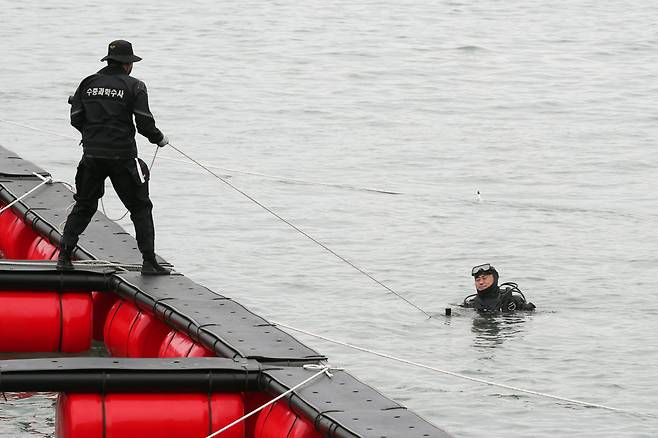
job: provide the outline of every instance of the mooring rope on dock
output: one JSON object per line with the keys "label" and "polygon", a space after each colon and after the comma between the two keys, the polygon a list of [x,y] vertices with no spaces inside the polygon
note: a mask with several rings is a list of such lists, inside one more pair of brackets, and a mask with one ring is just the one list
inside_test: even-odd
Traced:
{"label": "mooring rope on dock", "polygon": [[45,177],[35,172],[32,174],[36,176],[43,181],[42,182],[24,194],[0,209],[0,214],[9,209],[14,205],[30,195],[37,190],[43,186],[47,184],[52,184],[53,182],[52,177],[49,176]]}
{"label": "mooring rope on dock", "polygon": [[213,438],[250,417],[259,412],[268,406],[273,404],[302,386],[311,381],[324,374],[331,379],[334,376],[329,372],[332,370],[341,370],[340,368],[336,368],[323,365],[308,364],[303,366],[302,368],[312,370],[319,369],[319,371],[313,375],[266,403],[217,431],[207,436],[206,438]]}
{"label": "mooring rope on dock", "polygon": [[604,409],[610,411],[642,417],[658,418],[658,415],[651,413],[628,410],[590,402],[558,396],[518,387],[494,382],[449,371],[401,358],[395,356],[345,342],[333,339],[285,324],[273,321],[270,321],[273,325],[282,327],[339,345],[402,363],[459,378],[495,387],[507,389],[515,392],[519,392],[551,399],[587,407]]}
{"label": "mooring rope on dock", "polygon": [[[87,266],[94,267],[108,267],[115,268],[119,270],[127,272],[130,271],[140,271],[142,264],[121,263],[104,260],[95,260],[76,260],[71,262],[75,266],[83,267]],[[42,267],[50,265],[55,265],[56,261],[46,260],[32,260],[0,259],[0,265],[11,266],[25,266]]]}

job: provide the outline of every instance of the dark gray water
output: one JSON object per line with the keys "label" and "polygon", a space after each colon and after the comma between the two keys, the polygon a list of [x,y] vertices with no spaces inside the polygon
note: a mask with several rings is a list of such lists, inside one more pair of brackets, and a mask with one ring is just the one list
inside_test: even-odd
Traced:
{"label": "dark gray water", "polygon": [[[654,288],[658,267],[656,123],[657,5],[651,2],[573,0],[569,2],[437,1],[256,1],[118,2],[92,7],[68,0],[47,6],[35,1],[2,2],[0,93],[0,118],[75,137],[69,124],[67,98],[82,77],[99,69],[109,40],[130,39],[142,60],[132,74],[148,83],[153,114],[174,145],[200,160],[228,169],[285,177],[276,179],[230,171],[217,172],[398,292],[437,317],[429,319],[196,167],[163,158],[183,158],[166,147],[152,170],[158,251],[191,278],[239,301],[266,318],[330,337],[465,375],[636,412],[658,412],[657,305]],[[354,351],[306,335],[295,335],[365,381],[458,437],[654,437],[658,420],[580,406],[474,383]],[[469,268],[484,261],[496,264],[504,281],[516,281],[539,309],[535,314],[485,319],[462,309],[446,320],[441,313],[473,291]],[[80,151],[75,141],[0,122],[0,143],[49,170],[60,179],[72,181]],[[52,396],[0,402],[0,435],[9,437],[52,436]],[[112,218],[124,213],[114,195],[105,201]],[[154,148],[141,140],[141,152],[148,159]],[[372,188],[402,193],[389,195],[359,189]],[[301,184],[283,178],[338,185]]]}

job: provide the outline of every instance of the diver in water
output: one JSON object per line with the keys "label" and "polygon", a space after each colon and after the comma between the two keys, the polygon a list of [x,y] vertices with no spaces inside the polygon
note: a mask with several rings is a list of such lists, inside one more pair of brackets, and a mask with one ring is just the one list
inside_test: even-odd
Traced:
{"label": "diver in water", "polygon": [[473,308],[480,312],[512,312],[518,310],[526,310],[533,311],[536,307],[534,304],[526,301],[525,297],[518,287],[517,283],[508,282],[498,285],[499,275],[495,268],[490,264],[484,264],[473,267],[471,273],[473,277],[477,293],[467,296],[460,307]]}

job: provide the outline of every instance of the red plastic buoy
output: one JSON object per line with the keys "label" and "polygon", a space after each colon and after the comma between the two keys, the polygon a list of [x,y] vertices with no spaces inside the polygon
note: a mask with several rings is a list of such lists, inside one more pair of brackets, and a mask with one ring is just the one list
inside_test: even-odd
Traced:
{"label": "red plastic buoy", "polygon": [[325,438],[321,433],[317,431],[312,423],[304,418],[298,417],[295,423],[286,438]]}
{"label": "red plastic buoy", "polygon": [[[269,402],[273,397],[266,393],[260,392],[244,392],[245,406],[245,412],[251,412]],[[245,429],[246,437],[255,437],[256,424],[259,418],[260,412],[259,414],[253,415],[245,420]],[[272,408],[270,406],[263,409],[268,411]]]}
{"label": "red plastic buoy", "polygon": [[3,231],[5,234],[4,246],[3,251],[6,259],[26,259],[28,250],[33,241],[39,236],[21,220],[19,219],[14,221]]}
{"label": "red plastic buoy", "polygon": [[[92,292],[93,314],[93,339],[100,341],[103,341],[104,337],[104,327],[108,316],[112,308],[119,298],[114,293],[108,292],[97,292]],[[53,254],[58,256],[58,250]]]}
{"label": "red plastic buoy", "polygon": [[[126,394],[73,394],[61,393],[58,398],[56,416],[56,438],[141,438],[145,437],[174,438],[186,437],[193,438],[203,438],[236,420],[244,415],[244,402],[241,394],[229,393],[200,394],[194,393]],[[222,438],[245,438],[244,423],[241,422],[221,434]]]}
{"label": "red plastic buoy", "polygon": [[184,334],[175,330],[171,330],[162,343],[157,357],[213,357],[215,354],[197,343]]}
{"label": "red plastic buoy", "polygon": [[12,291],[1,291],[0,296],[0,352],[58,352],[75,353],[89,350],[91,343],[92,317],[91,296],[87,293],[71,293]]}
{"label": "red plastic buoy", "polygon": [[[0,250],[4,254],[6,251],[6,242],[8,239],[8,231],[10,226],[18,219],[13,213],[10,209],[0,213]],[[0,203],[0,209],[4,208],[6,204]]]}
{"label": "red plastic buoy", "polygon": [[285,402],[279,401],[261,411],[256,422],[254,434],[254,438],[324,438],[307,419],[298,416],[292,412]]}
{"label": "red plastic buoy", "polygon": [[157,357],[163,341],[169,332],[171,328],[151,315],[137,308],[132,304],[119,299],[113,306],[106,319],[104,329],[104,342],[109,353],[116,357]]}
{"label": "red plastic buoy", "polygon": [[58,250],[58,248],[52,244],[46,239],[38,235],[33,241],[28,248],[26,255],[26,259],[33,260],[52,260],[53,256]]}

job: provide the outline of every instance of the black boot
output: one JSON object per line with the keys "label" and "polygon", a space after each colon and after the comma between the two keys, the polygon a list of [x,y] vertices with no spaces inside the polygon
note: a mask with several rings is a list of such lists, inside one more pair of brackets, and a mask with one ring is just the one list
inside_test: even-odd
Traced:
{"label": "black boot", "polygon": [[62,270],[69,271],[74,269],[71,258],[72,258],[72,253],[75,247],[70,246],[65,244],[61,244],[60,251],[56,267],[57,270]]}
{"label": "black boot", "polygon": [[156,259],[155,254],[143,254],[143,262],[141,270],[141,275],[171,275],[171,270],[164,267],[158,263]]}

